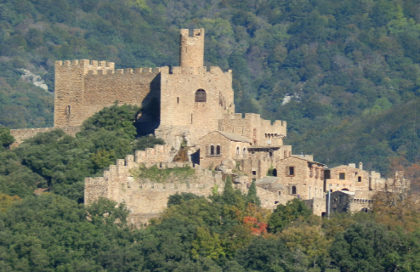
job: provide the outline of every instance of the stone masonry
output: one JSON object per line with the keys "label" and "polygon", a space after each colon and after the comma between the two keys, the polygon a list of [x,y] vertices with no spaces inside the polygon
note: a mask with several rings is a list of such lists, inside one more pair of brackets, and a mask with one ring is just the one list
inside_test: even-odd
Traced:
{"label": "stone masonry", "polygon": [[[399,173],[392,179],[381,178],[379,172],[365,171],[362,164],[341,165],[330,169],[324,164],[315,161],[311,155],[294,155],[290,145],[284,145],[283,141],[287,134],[287,122],[280,120],[271,121],[262,119],[257,113],[235,113],[234,94],[232,87],[232,70],[224,71],[216,66],[204,67],[204,49],[205,29],[181,29],[180,34],[180,66],[151,68],[115,69],[114,62],[87,60],[55,61],[55,74],[54,128],[63,128],[68,134],[75,134],[85,119],[102,109],[115,103],[141,106],[142,112],[138,119],[147,133],[153,133],[167,144],[142,151],[137,151],[109,167],[102,177],[85,179],[85,203],[89,204],[101,197],[112,199],[119,203],[125,203],[131,212],[130,217],[131,222],[138,225],[164,211],[169,196],[176,193],[187,192],[207,196],[214,190],[223,188],[222,176],[233,175],[237,188],[246,191],[252,181],[256,181],[258,194],[264,207],[271,209],[294,198],[303,199],[318,216],[327,212],[327,192],[345,192],[337,195],[336,200],[343,199],[343,203],[334,202],[337,208],[346,209],[348,203],[354,203],[348,210],[352,212],[368,208],[375,192],[391,189],[396,192],[406,192],[410,183]],[[162,183],[134,176],[132,171],[141,167],[174,168],[187,165],[194,169],[194,175],[183,181],[170,178]],[[22,141],[38,132],[47,131],[52,128],[20,130],[11,131],[18,141]],[[189,154],[188,162],[172,162],[181,147]]]}

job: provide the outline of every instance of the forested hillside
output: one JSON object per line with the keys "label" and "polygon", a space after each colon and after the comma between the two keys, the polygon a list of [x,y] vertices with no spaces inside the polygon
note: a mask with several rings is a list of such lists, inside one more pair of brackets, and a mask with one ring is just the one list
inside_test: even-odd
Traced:
{"label": "forested hillside", "polygon": [[246,194],[234,189],[230,176],[226,177],[224,191],[219,194],[217,189],[207,198],[185,193],[173,195],[168,199],[168,208],[160,217],[153,220],[147,228],[135,229],[127,223],[128,211],[123,204],[119,205],[109,200],[102,199],[88,206],[83,205],[83,179],[88,176],[101,175],[103,170],[117,158],[123,158],[127,154],[162,142],[158,139],[148,136],[138,137],[142,128],[135,122],[139,109],[131,106],[119,106],[114,105],[99,112],[84,122],[81,132],[74,137],[69,136],[58,130],[40,134],[12,150],[8,148],[13,141],[9,129],[0,127],[0,271],[214,271],[330,271],[420,271],[420,237],[419,204],[412,196],[387,194],[378,195],[371,212],[367,213],[334,215],[329,219],[312,215],[312,211],[299,198],[279,206],[273,211],[261,209],[254,181]]}
{"label": "forested hillside", "polygon": [[[204,27],[206,31],[206,64],[233,69],[237,112],[260,112],[265,118],[287,120],[289,125],[288,143],[293,144],[296,153],[314,153],[316,158],[331,165],[359,160],[363,160],[366,167],[386,172],[390,170],[390,160],[397,159],[409,166],[419,161],[420,147],[418,117],[420,85],[420,3],[415,0],[367,0],[345,1],[323,0],[266,1],[250,0],[243,1],[217,0],[202,1],[130,0],[113,1],[69,0],[1,0],[0,5],[0,124],[10,127],[39,127],[52,125],[53,64],[56,59],[90,58],[114,61],[120,68],[148,66],[178,65],[178,29]],[[42,77],[49,87],[47,91],[34,85],[21,77],[25,74],[24,69]]]}

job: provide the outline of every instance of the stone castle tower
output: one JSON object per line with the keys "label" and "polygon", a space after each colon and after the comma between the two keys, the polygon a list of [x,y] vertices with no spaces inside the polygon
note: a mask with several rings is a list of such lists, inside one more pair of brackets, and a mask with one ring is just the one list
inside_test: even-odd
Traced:
{"label": "stone castle tower", "polygon": [[204,66],[204,29],[180,29],[180,66],[170,67],[123,69],[115,69],[114,62],[86,60],[57,61],[55,65],[55,74],[54,127],[65,128],[80,126],[86,119],[102,109],[115,103],[137,105],[143,109],[142,119],[146,127],[153,128],[145,133],[153,132],[157,128],[156,133],[161,137],[170,142],[177,141],[182,137],[194,141],[210,131],[218,129],[218,120],[222,119],[224,115],[234,113],[234,109],[231,70],[224,72],[217,66],[208,67]]}
{"label": "stone castle tower", "polygon": [[180,34],[180,67],[200,67],[204,66],[204,29],[196,29],[192,30],[191,36],[190,34],[190,30],[186,29],[181,29]]}
{"label": "stone castle tower", "polygon": [[[165,146],[156,146],[119,160],[106,171],[103,177],[85,179],[85,199],[88,204],[103,196],[128,205],[132,218],[145,216],[149,218],[155,216],[165,208],[169,195],[180,192],[190,192],[200,195],[210,195],[213,186],[222,187],[222,174],[237,175],[236,184],[246,190],[252,179],[257,182],[259,196],[264,207],[272,209],[278,205],[294,198],[304,199],[312,208],[314,213],[320,215],[326,212],[326,191],[338,191],[347,196],[350,202],[348,209],[359,210],[370,205],[373,193],[386,189],[388,184],[392,184],[395,190],[406,190],[410,185],[400,176],[390,180],[381,179],[379,173],[364,171],[361,163],[358,168],[353,164],[339,166],[329,169],[323,164],[315,161],[311,155],[292,155],[292,146],[283,144],[283,140],[287,134],[287,122],[280,120],[272,121],[263,119],[257,113],[235,113],[234,94],[232,87],[232,70],[222,71],[218,66],[204,67],[204,29],[180,30],[180,65],[171,67],[115,69],[113,62],[88,60],[55,61],[55,92],[54,127],[60,128],[73,135],[86,119],[102,109],[115,103],[140,106],[142,110],[140,121],[144,134],[153,133],[165,141]],[[131,171],[142,165],[147,167],[170,168],[187,165],[195,168],[195,175],[187,182],[174,180],[159,184],[146,180],[136,180]],[[39,133],[48,131],[53,128],[15,130],[11,132],[20,141]],[[182,143],[187,144],[188,161],[177,162],[174,158]]]}

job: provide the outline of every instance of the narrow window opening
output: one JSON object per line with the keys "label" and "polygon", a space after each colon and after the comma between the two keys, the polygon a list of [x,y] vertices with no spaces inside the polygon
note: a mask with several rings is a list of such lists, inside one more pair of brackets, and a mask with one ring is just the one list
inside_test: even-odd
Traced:
{"label": "narrow window opening", "polygon": [[177,104],[179,104],[180,100],[178,96],[177,99]]}
{"label": "narrow window opening", "polygon": [[330,170],[325,170],[324,173],[324,178],[326,179],[330,179],[331,174],[330,176]]}
{"label": "narrow window opening", "polygon": [[191,125],[193,122],[193,114],[191,114]]}
{"label": "narrow window opening", "polygon": [[339,173],[339,179],[341,180],[345,180],[345,173]]}
{"label": "narrow window opening", "polygon": [[238,147],[236,147],[236,155],[239,155],[240,153],[240,148]]}
{"label": "narrow window opening", "polygon": [[295,174],[294,168],[295,167],[292,166],[288,167],[288,175],[290,176],[294,176]]}
{"label": "narrow window opening", "polygon": [[65,115],[70,115],[71,113],[71,106],[69,105],[67,105],[65,113],[67,114]]}
{"label": "narrow window opening", "polygon": [[252,175],[256,175],[256,171],[252,171]]}
{"label": "narrow window opening", "polygon": [[195,94],[195,102],[206,102],[206,94],[205,90],[201,89],[198,89]]}
{"label": "narrow window opening", "polygon": [[291,191],[292,195],[296,195],[297,193],[297,191],[296,186],[292,186],[292,193]]}
{"label": "narrow window opening", "polygon": [[362,181],[362,177],[360,176],[358,176],[358,182],[361,182]]}
{"label": "narrow window opening", "polygon": [[215,152],[214,147],[212,144],[210,147],[210,155],[214,155],[214,150]]}
{"label": "narrow window opening", "polygon": [[216,155],[220,155],[221,153],[221,149],[220,145],[217,145],[216,150]]}
{"label": "narrow window opening", "polygon": [[277,171],[275,167],[272,172],[273,176],[277,177]]}

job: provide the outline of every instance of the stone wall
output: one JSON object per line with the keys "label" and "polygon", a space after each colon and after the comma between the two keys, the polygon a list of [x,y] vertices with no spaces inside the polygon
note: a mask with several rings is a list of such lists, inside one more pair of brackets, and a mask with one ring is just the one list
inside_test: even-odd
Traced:
{"label": "stone wall", "polygon": [[[220,132],[218,131],[214,131],[204,136],[199,139],[200,159],[200,163],[201,167],[206,168],[211,168],[213,169],[227,159],[241,160],[248,157],[248,148],[250,145],[249,140],[243,138],[243,141],[235,140],[230,139]],[[213,145],[213,155],[211,152],[211,148]]]}
{"label": "stone wall", "polygon": [[192,167],[191,163],[172,163],[173,151],[171,147],[167,146],[158,145],[143,151],[136,151],[134,156],[129,154],[125,159],[119,159],[115,165],[111,165],[104,173],[102,177],[88,178],[85,179],[85,204],[89,204],[97,200],[101,197],[107,198],[126,205],[130,212],[129,221],[138,226],[146,222],[151,218],[156,216],[163,212],[166,207],[169,196],[177,193],[188,192],[198,195],[209,196],[215,186],[221,191],[223,188],[222,174],[197,167],[194,170],[194,175],[182,181],[171,178],[161,183],[143,179],[135,178],[131,170],[135,169],[143,165],[147,167],[156,166],[161,169],[187,166]]}
{"label": "stone wall", "polygon": [[342,190],[344,189],[349,191],[362,190],[369,190],[372,179],[371,179],[368,171],[363,170],[363,168],[356,168],[354,163],[347,165],[342,165],[335,167],[330,170],[330,179],[327,179],[327,189],[330,189],[334,191],[338,190]]}
{"label": "stone wall", "polygon": [[[45,128],[36,128],[16,129],[11,129],[10,132],[13,137],[14,137],[15,141],[11,146],[11,148],[14,148],[21,144],[24,140],[31,138],[35,136],[39,133],[42,133],[49,132],[55,129],[54,127],[49,127]],[[64,132],[68,134],[68,135],[75,136],[76,133],[80,131],[80,127],[65,127],[67,128],[62,128]]]}
{"label": "stone wall", "polygon": [[123,104],[128,104],[140,106],[145,106],[146,98],[150,97],[149,100],[153,98],[159,99],[159,79],[155,79],[161,70],[168,70],[167,67],[158,68],[114,69],[115,64],[111,62],[90,60],[82,59],[84,60],[62,61],[56,61],[55,66],[55,90],[54,113],[54,127],[65,127],[80,126],[84,120],[105,107],[110,106],[116,102]]}
{"label": "stone wall", "polygon": [[252,139],[252,144],[259,146],[279,146],[283,145],[283,139],[287,134],[287,121],[276,120],[273,124],[270,120],[263,120],[259,114],[251,113],[246,113],[244,117],[241,113],[237,113],[232,115],[226,116],[219,121],[218,128],[219,130],[237,134]]}
{"label": "stone wall", "polygon": [[[187,139],[189,145],[197,144],[199,138],[210,132],[218,129],[218,120],[223,118],[224,114],[232,114],[234,110],[231,70],[224,72],[218,67],[212,66],[208,71],[206,67],[173,67],[169,73],[161,72],[161,92],[160,125],[156,133],[160,137],[164,139],[166,143],[173,143],[175,139],[169,139],[175,135],[166,133],[166,131],[177,131],[178,134],[183,134],[188,135]],[[205,101],[196,102],[196,94],[199,89],[205,92]]]}
{"label": "stone wall", "polygon": [[200,67],[204,66],[204,41],[205,33],[203,28],[199,29],[195,29],[191,31],[191,34],[189,29],[180,29],[180,66],[185,67]]}

